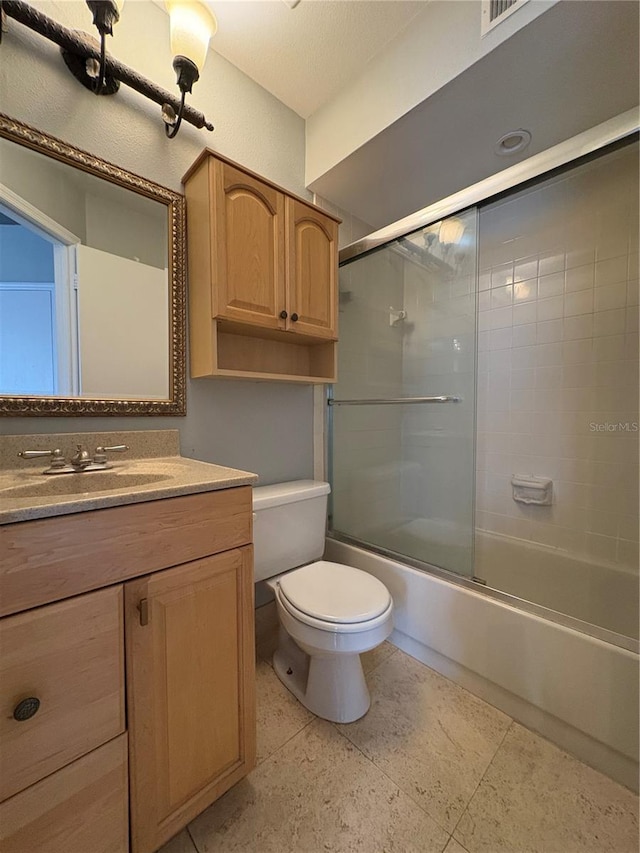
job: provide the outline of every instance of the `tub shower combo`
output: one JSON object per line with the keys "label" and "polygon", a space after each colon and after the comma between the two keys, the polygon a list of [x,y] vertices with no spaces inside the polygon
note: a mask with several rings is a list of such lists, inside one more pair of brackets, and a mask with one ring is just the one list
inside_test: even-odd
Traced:
{"label": "tub shower combo", "polygon": [[638,787],[638,118],[627,114],[528,160],[345,248],[341,253],[339,382],[328,393],[329,453],[332,486],[327,557],[367,569],[386,583],[396,603],[396,643],[629,786]]}

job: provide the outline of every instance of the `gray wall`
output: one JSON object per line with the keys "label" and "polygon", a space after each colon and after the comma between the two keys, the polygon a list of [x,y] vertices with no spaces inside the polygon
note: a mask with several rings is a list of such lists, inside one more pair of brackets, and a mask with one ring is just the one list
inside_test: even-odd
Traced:
{"label": "gray wall", "polygon": [[[199,131],[184,123],[176,140],[166,140],[158,107],[125,87],[113,98],[97,98],[71,78],[60,58],[57,47],[10,20],[3,38],[0,74],[0,102],[5,113],[134,172],[180,191],[181,177],[205,145],[232,158],[294,192],[309,197],[304,186],[304,121],[212,50],[190,101],[216,124],[216,132]],[[184,455],[256,471],[264,483],[312,475],[312,390],[307,386],[203,379],[188,382],[187,418],[4,418],[0,425],[3,434],[47,432],[179,428]],[[174,91],[176,81],[171,65],[168,18],[162,9],[147,0],[126,5],[109,47],[117,57],[162,86]],[[84,2],[36,2],[34,6],[69,27],[91,30],[91,16]]]}

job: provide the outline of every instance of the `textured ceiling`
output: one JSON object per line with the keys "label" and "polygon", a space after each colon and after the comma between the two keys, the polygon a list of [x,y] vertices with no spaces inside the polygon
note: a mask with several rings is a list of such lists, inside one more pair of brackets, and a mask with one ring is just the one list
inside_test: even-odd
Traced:
{"label": "textured ceiling", "polygon": [[367,63],[425,7],[429,0],[302,0],[294,10],[280,0],[206,0],[218,19],[218,31],[210,47],[220,54],[305,119],[363,70]]}

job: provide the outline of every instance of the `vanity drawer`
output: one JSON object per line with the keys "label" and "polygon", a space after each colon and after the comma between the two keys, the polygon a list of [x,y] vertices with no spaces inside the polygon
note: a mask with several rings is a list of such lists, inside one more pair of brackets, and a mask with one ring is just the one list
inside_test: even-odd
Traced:
{"label": "vanity drawer", "polygon": [[0,526],[0,615],[14,613],[94,589],[249,544],[252,540],[252,490],[250,485],[16,523]]}
{"label": "vanity drawer", "polygon": [[[120,585],[36,609],[0,620],[0,801],[6,799],[123,732],[125,727],[124,696],[123,589]],[[26,719],[17,720],[14,716],[31,696],[41,702],[34,714]]]}
{"label": "vanity drawer", "polygon": [[128,832],[127,736],[122,735],[0,804],[0,848],[3,853],[100,853],[125,853],[129,849]]}

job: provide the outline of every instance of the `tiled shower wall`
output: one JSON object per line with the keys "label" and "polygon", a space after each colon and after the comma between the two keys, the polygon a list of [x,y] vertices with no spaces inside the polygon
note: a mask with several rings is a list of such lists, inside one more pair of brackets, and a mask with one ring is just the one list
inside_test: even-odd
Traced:
{"label": "tiled shower wall", "polygon": [[[486,207],[480,212],[479,341],[476,527],[580,554],[594,561],[638,569],[638,150],[635,144],[584,165],[569,174]],[[554,501],[552,506],[527,506],[514,502],[511,493],[511,475],[528,473],[553,479]]]}

